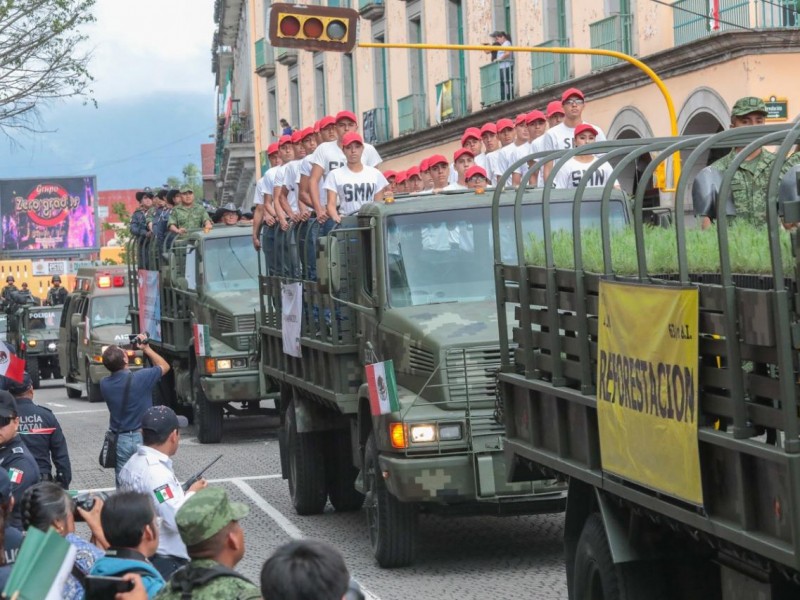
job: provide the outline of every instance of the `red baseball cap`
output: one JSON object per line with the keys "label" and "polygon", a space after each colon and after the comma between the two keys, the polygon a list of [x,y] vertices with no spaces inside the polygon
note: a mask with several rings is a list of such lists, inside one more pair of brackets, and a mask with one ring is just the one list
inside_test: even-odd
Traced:
{"label": "red baseball cap", "polygon": [[568,88],[562,95],[561,100],[562,104],[569,98],[573,96],[577,96],[581,99],[584,100],[584,95],[579,89],[575,88]]}
{"label": "red baseball cap", "polygon": [[438,154],[432,156],[428,158],[428,163],[429,169],[438,164],[444,164],[449,166],[449,162],[445,156]]}
{"label": "red baseball cap", "polygon": [[267,153],[268,156],[274,154],[278,152],[279,147],[277,142],[273,143],[272,143],[268,146]]}
{"label": "red baseball cap", "polygon": [[581,133],[588,131],[592,132],[595,136],[599,135],[597,129],[592,125],[588,123],[582,123],[575,128],[574,135],[576,137]]}
{"label": "red baseball cap", "polygon": [[565,114],[562,103],[557,100],[556,101],[552,101],[548,104],[547,109],[547,116],[548,118],[556,114]]}
{"label": "red baseball cap", "polygon": [[358,119],[354,113],[350,111],[343,110],[343,111],[338,112],[335,118],[335,122],[337,123],[341,120],[346,119],[352,120],[353,122],[358,123]]}
{"label": "red baseball cap", "polygon": [[515,126],[512,120],[507,118],[503,118],[497,122],[496,127],[497,132],[503,131],[503,130],[508,128],[513,129]]}
{"label": "red baseball cap", "polygon": [[526,123],[529,124],[537,120],[546,120],[546,116],[542,111],[538,110],[534,110],[526,115]]}
{"label": "red baseball cap", "polygon": [[304,140],[308,137],[313,135],[314,133],[314,128],[310,127],[306,127],[308,128],[303,129],[301,133],[300,140]]}
{"label": "red baseball cap", "polygon": [[526,125],[527,121],[527,114],[518,114],[515,120],[515,125],[518,126],[522,125]]}
{"label": "red baseball cap", "polygon": [[462,135],[461,140],[462,147],[467,139],[473,138],[480,141],[481,137],[481,130],[475,127],[471,127],[466,129]]}
{"label": "red baseball cap", "polygon": [[387,170],[383,172],[383,176],[388,180],[393,177],[397,178],[398,173],[392,170]]}
{"label": "red baseball cap", "polygon": [[481,135],[488,132],[491,133],[496,134],[497,132],[497,128],[495,124],[493,123],[486,123],[481,127],[480,131]]}
{"label": "red baseball cap", "polygon": [[288,135],[282,135],[279,139],[278,143],[278,147],[280,147],[288,143],[292,143],[292,136]]}
{"label": "red baseball cap", "polygon": [[321,121],[317,120],[314,125],[312,130],[313,132],[314,133],[318,133],[320,129],[320,122]]}
{"label": "red baseball cap", "polygon": [[355,132],[349,132],[343,137],[342,142],[342,146],[345,147],[350,145],[354,143],[358,143],[363,145],[363,138],[359,133]]}
{"label": "red baseball cap", "polygon": [[424,158],[420,163],[419,166],[419,170],[420,172],[424,172],[428,171],[430,166],[428,158]]}
{"label": "red baseball cap", "polygon": [[419,177],[419,167],[417,166],[413,166],[406,171],[407,177],[408,178],[415,177]]}
{"label": "red baseball cap", "polygon": [[468,149],[466,148],[460,148],[455,151],[453,161],[457,162],[460,157],[464,155],[469,155],[469,156],[474,158],[474,153]]}
{"label": "red baseball cap", "polygon": [[328,115],[319,120],[319,130],[321,130],[336,123],[336,119],[332,116]]}
{"label": "red baseball cap", "polygon": [[488,180],[487,174],[484,168],[478,165],[474,165],[466,170],[465,175],[465,180],[469,180],[471,178],[476,175],[480,175]]}
{"label": "red baseball cap", "polygon": [[407,179],[407,172],[405,171],[398,171],[396,175],[395,182],[395,184],[399,184]]}
{"label": "red baseball cap", "polygon": [[297,130],[292,133],[291,138],[292,143],[300,143],[302,139],[302,131],[298,130]]}

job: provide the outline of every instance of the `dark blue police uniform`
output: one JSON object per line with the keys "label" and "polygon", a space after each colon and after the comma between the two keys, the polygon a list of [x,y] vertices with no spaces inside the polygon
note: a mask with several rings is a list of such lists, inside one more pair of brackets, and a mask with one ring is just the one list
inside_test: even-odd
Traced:
{"label": "dark blue police uniform", "polygon": [[15,421],[19,415],[18,410],[14,397],[7,391],[0,391],[0,439],[2,443],[0,447],[0,466],[7,470],[11,486],[11,493],[15,501],[15,505],[7,524],[20,529],[22,524],[21,513],[21,501],[23,493],[30,487],[39,482],[40,474],[36,461],[22,440],[16,430],[17,425]]}

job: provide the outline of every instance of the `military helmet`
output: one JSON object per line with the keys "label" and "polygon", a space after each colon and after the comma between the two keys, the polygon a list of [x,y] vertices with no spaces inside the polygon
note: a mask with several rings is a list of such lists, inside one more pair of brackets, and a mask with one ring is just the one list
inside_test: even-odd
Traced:
{"label": "military helmet", "polygon": [[6,279],[7,283],[13,283],[15,280],[13,276],[12,275],[8,275]]}
{"label": "military helmet", "polygon": [[52,283],[57,283],[55,282],[61,283],[61,279],[59,275],[54,275],[52,278]]}

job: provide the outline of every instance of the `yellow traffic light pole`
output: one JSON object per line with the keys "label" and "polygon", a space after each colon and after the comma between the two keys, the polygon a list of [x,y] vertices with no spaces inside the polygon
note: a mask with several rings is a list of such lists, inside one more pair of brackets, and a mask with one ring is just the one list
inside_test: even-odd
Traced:
{"label": "yellow traffic light pole", "polygon": [[[606,56],[623,60],[636,67],[647,75],[658,88],[665,100],[670,121],[671,135],[678,136],[677,116],[672,98],[664,83],[660,78],[651,68],[641,61],[624,53],[611,50],[597,49],[550,47],[535,47],[503,46],[501,50],[509,52],[525,52],[529,53],[538,52],[557,54],[573,54]],[[444,50],[477,51],[483,52],[501,48],[496,46],[478,45],[428,44],[358,42],[357,46],[361,48],[429,50]],[[673,182],[677,181],[680,174],[680,155],[676,153],[673,159]],[[663,192],[675,192],[675,186],[670,189],[664,189]]]}

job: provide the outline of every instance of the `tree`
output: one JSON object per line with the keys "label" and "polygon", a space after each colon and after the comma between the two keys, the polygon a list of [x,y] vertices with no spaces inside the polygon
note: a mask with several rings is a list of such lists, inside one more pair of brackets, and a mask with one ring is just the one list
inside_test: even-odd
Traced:
{"label": "tree", "polygon": [[95,20],[91,10],[96,0],[0,0],[0,129],[7,134],[11,128],[36,131],[38,111],[42,105],[57,99],[78,97],[93,102],[90,85],[93,79],[88,70],[90,52],[82,50],[88,37],[79,31],[82,26]]}
{"label": "tree", "polygon": [[194,192],[195,198],[203,199],[203,187],[199,168],[193,163],[187,163],[182,169],[182,178],[171,176],[167,178],[167,186],[176,189],[181,189],[188,187]]}

